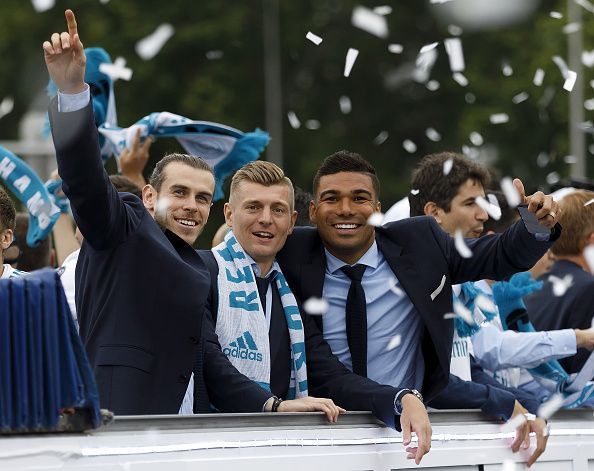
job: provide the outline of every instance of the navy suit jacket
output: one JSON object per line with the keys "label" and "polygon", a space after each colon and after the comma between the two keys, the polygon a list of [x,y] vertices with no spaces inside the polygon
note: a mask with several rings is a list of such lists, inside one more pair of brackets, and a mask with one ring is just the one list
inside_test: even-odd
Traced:
{"label": "navy suit jacket", "polygon": [[[425,400],[430,401],[448,385],[453,334],[453,320],[443,318],[445,314],[453,311],[452,284],[483,279],[501,279],[519,271],[527,270],[545,253],[552,242],[539,242],[526,229],[521,221],[515,224],[502,234],[488,236],[466,241],[473,252],[473,257],[468,259],[461,257],[454,245],[453,239],[441,229],[433,217],[422,216],[395,222],[376,228],[376,240],[378,247],[421,317],[424,325],[422,344],[425,364],[425,375],[422,389]],[[303,302],[309,298],[322,296],[325,276],[326,261],[324,248],[316,228],[296,228],[277,258],[288,281],[298,299]],[[445,277],[443,287],[433,301],[430,296],[442,282]],[[322,321],[318,316],[313,318],[322,331]],[[557,225],[552,240],[558,237],[561,228]]]}
{"label": "navy suit jacket", "polygon": [[[557,260],[549,271],[540,277],[543,282],[543,288],[524,298],[530,320],[536,329],[542,331],[572,328],[573,329],[587,329],[591,327],[594,314],[594,276],[572,262],[565,260]],[[590,353],[586,348],[580,348],[574,356],[558,360],[568,373],[576,373],[582,368]],[[572,283],[563,296],[554,296],[553,291],[553,283],[548,279],[551,275],[562,278],[570,274],[573,278]]]}
{"label": "navy suit jacket", "polygon": [[[373,412],[375,416],[391,427],[400,429],[399,420],[395,420],[394,401],[398,389],[385,385],[381,385],[367,378],[354,374],[344,366],[332,352],[329,346],[323,338],[321,331],[311,317],[303,314],[303,306],[299,305],[304,325],[309,394],[312,396],[330,398],[338,405],[348,410],[364,410]],[[217,288],[218,265],[211,251],[200,249],[199,253],[211,273],[211,287],[209,300],[210,310],[213,314],[215,324],[218,309],[218,292]],[[270,333],[271,356],[281,351],[283,343],[288,342],[288,331],[286,323],[275,321],[273,316]],[[288,387],[289,377],[281,366],[285,363],[282,359],[278,362],[272,362],[271,373],[271,386],[286,381]],[[206,348],[209,350],[216,347],[212,344]]]}
{"label": "navy suit jacket", "polygon": [[[259,411],[269,395],[235,370],[213,371],[210,361],[203,361],[203,342],[217,342],[204,314],[209,288],[209,276],[202,261],[193,248],[172,232],[160,228],[137,197],[128,193],[118,194],[108,178],[101,160],[97,133],[91,104],[76,112],[58,113],[56,98],[50,105],[50,119],[63,188],[70,201],[75,219],[85,239],[76,268],[76,301],[80,327],[80,334],[96,378],[101,405],[119,414],[174,414],[178,412],[188,385],[191,372],[195,371],[195,386],[201,400],[196,409],[201,412],[209,412],[204,375],[207,379],[209,391],[219,400],[235,404],[244,412]],[[226,374],[235,380],[230,389]]]}

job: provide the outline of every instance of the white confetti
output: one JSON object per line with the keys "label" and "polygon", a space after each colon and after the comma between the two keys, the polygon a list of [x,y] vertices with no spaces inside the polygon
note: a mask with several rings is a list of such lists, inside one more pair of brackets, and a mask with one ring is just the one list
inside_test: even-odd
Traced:
{"label": "white confetti", "polygon": [[471,143],[475,146],[479,146],[483,145],[484,141],[484,140],[481,134],[477,132],[471,132],[469,136],[469,139]]}
{"label": "white confetti", "polygon": [[310,130],[318,130],[320,127],[320,121],[315,119],[310,119],[305,122],[305,127]]}
{"label": "white confetti", "polygon": [[463,34],[463,29],[460,27],[456,25],[452,24],[449,24],[447,28],[449,34],[453,36],[459,36]]}
{"label": "white confetti", "polygon": [[452,313],[446,313],[445,315],[444,313],[443,319],[453,319],[457,317],[456,314]]}
{"label": "white confetti", "polygon": [[452,76],[452,77],[457,83],[463,87],[467,86],[469,82],[467,78],[460,72],[455,72]]}
{"label": "white confetti", "polygon": [[472,159],[476,159],[479,157],[480,153],[476,147],[471,147],[466,145],[462,145],[462,153]]}
{"label": "white confetti", "polygon": [[431,91],[435,91],[439,89],[440,87],[440,83],[436,80],[431,80],[427,82],[426,87],[427,89]]}
{"label": "white confetti", "polygon": [[566,164],[576,164],[578,160],[576,156],[570,155],[566,155],[563,159]]}
{"label": "white confetti", "polygon": [[594,110],[594,97],[593,99],[589,99],[584,102],[584,107],[585,109],[590,111]]}
{"label": "white confetti", "polygon": [[303,308],[307,314],[314,315],[322,315],[326,313],[328,309],[329,305],[327,301],[322,298],[312,297],[304,301]]}
{"label": "white confetti", "polygon": [[515,104],[519,104],[525,101],[529,98],[529,94],[526,92],[522,92],[516,95],[512,98],[512,102]]}
{"label": "white confetti", "polygon": [[[589,205],[593,203],[594,203],[594,198],[588,201],[584,204],[584,207]],[[593,319],[594,321],[594,318]]]}
{"label": "white confetti", "polygon": [[171,24],[165,23],[158,26],[156,30],[153,33],[138,41],[135,46],[136,53],[144,60],[149,60],[156,56],[166,43],[173,35],[175,30]]}
{"label": "white confetti", "polygon": [[373,12],[379,15],[385,16],[391,14],[393,10],[391,6],[387,5],[380,5],[382,6],[377,6],[373,8]]}
{"label": "white confetti", "polygon": [[448,54],[450,69],[453,72],[462,72],[465,68],[465,64],[461,40],[458,38],[449,38],[444,40],[444,44],[447,55]]}
{"label": "white confetti", "polygon": [[383,130],[374,138],[373,143],[378,146],[382,144],[388,139],[389,135],[388,131],[384,130]]}
{"label": "white confetti", "polygon": [[495,305],[487,296],[480,294],[475,298],[475,304],[477,307],[483,311],[489,312],[493,312],[493,313],[497,312],[497,309]]}
{"label": "white confetti", "polygon": [[459,301],[455,300],[453,304],[454,312],[456,316],[460,318],[469,325],[476,325],[473,317],[471,311],[467,308]]}
{"label": "white confetti", "polygon": [[563,14],[561,12],[555,11],[551,11],[549,14],[551,18],[557,19],[561,19],[563,18]]}
{"label": "white confetti", "polygon": [[[415,196],[419,194],[420,190],[418,189],[411,189],[410,193]],[[592,200],[593,202],[594,200],[594,199]]]}
{"label": "white confetti", "polygon": [[537,160],[536,162],[539,167],[542,168],[546,167],[548,164],[550,159],[548,154],[544,152],[542,152],[537,156]]}
{"label": "white confetti", "polygon": [[4,117],[12,111],[14,107],[14,99],[11,97],[6,96],[8,97],[3,98],[1,102],[0,103],[0,118]]}
{"label": "white confetti", "polygon": [[507,459],[503,461],[503,467],[502,465],[501,471],[516,471],[516,464],[514,461]]}
{"label": "white confetti", "polygon": [[323,39],[310,31],[308,31],[308,32],[306,35],[306,39],[307,39],[316,45],[319,45],[323,40]]}
{"label": "white confetti", "polygon": [[542,404],[539,408],[537,412],[537,416],[546,420],[548,419],[563,406],[563,396],[560,394],[554,394],[549,400]]}
{"label": "white confetti", "polygon": [[585,248],[583,252],[583,255],[591,273],[594,273],[594,244],[590,244],[585,247]]}
{"label": "white confetti", "polygon": [[523,414],[517,414],[501,426],[501,432],[511,432],[517,429],[525,424],[527,419]]}
{"label": "white confetti", "polygon": [[470,248],[466,244],[461,229],[456,229],[454,237],[455,247],[459,254],[464,258],[471,258],[473,254]]}
{"label": "white confetti", "polygon": [[563,33],[566,34],[572,34],[581,30],[581,23],[577,22],[573,22],[566,25],[562,28]]}
{"label": "white confetti", "polygon": [[594,50],[590,51],[582,51],[581,60],[583,65],[591,69],[594,65]]}
{"label": "white confetti", "polygon": [[395,54],[399,54],[403,52],[403,46],[400,44],[396,43],[392,43],[388,45],[388,51],[391,53]]}
{"label": "white confetti", "polygon": [[417,146],[412,140],[408,139],[407,139],[403,141],[402,145],[403,147],[407,152],[412,154],[413,153],[417,151]]}
{"label": "white confetti", "polygon": [[570,273],[562,278],[560,278],[554,275],[549,275],[548,280],[552,285],[552,291],[555,296],[560,297],[564,295],[568,289],[572,286],[573,282],[573,277]]}
{"label": "white confetti", "polygon": [[390,291],[391,291],[398,296],[404,296],[404,291],[398,286],[398,282],[395,278],[391,278],[389,281],[389,287]]}
{"label": "white confetti", "polygon": [[545,74],[544,70],[540,68],[538,68],[535,72],[535,74],[533,80],[533,84],[536,86],[541,86],[543,82]]}
{"label": "white confetti", "polygon": [[386,38],[388,35],[388,27],[386,18],[382,15],[374,12],[374,11],[362,6],[356,6],[353,10],[351,18],[351,22],[353,26],[381,38]]}
{"label": "white confetti", "polygon": [[209,60],[218,60],[223,58],[224,54],[225,53],[221,50],[210,50],[206,52],[205,57]]}
{"label": "white confetti", "polygon": [[441,136],[439,132],[433,128],[427,128],[425,132],[427,138],[434,142],[438,142],[441,140]]}
{"label": "white confetti", "polygon": [[155,214],[160,216],[163,220],[166,216],[170,206],[171,202],[167,197],[160,197],[162,198],[158,198],[155,207]]}
{"label": "white confetti", "polygon": [[509,116],[505,113],[498,113],[490,115],[489,119],[492,124],[500,124],[507,123],[509,120]]}
{"label": "white confetti", "polygon": [[452,158],[448,158],[443,164],[443,172],[444,176],[447,176],[450,172],[453,166],[453,160]]}
{"label": "white confetti", "polygon": [[352,108],[352,104],[350,98],[347,96],[341,96],[339,99],[339,105],[340,109],[343,114],[348,114],[351,112]]}
{"label": "white confetti", "polygon": [[344,77],[349,77],[350,73],[359,53],[359,51],[358,50],[353,48],[349,48],[347,52],[344,69]]}
{"label": "white confetti", "polygon": [[413,79],[419,83],[425,83],[428,79],[430,75],[432,69],[437,59],[438,55],[438,51],[433,46],[433,48],[425,46],[422,50],[427,49],[419,53],[416,58],[415,63],[416,68],[413,72]]}
{"label": "white confetti", "polygon": [[551,172],[546,176],[546,180],[549,185],[553,185],[559,182],[560,181],[560,177],[559,173],[555,172]]}
{"label": "white confetti", "polygon": [[293,129],[299,129],[301,125],[301,123],[294,111],[288,111],[287,116],[288,119],[290,124]]}
{"label": "white confetti", "polygon": [[590,2],[586,0],[574,0],[576,4],[580,5],[581,6],[585,9],[591,13],[594,13],[594,5]]}
{"label": "white confetti", "polygon": [[128,81],[131,79],[133,73],[130,68],[125,67],[126,63],[125,59],[121,57],[117,57],[113,64],[105,63],[101,63],[99,66],[99,71],[107,75],[114,81],[121,79]]}
{"label": "white confetti", "polygon": [[439,286],[430,294],[430,297],[432,301],[440,294],[443,289],[443,288],[445,285],[446,279],[446,275],[443,275],[440,282]]}
{"label": "white confetti", "polygon": [[559,56],[553,56],[552,58],[553,62],[557,65],[564,79],[567,79],[568,75],[568,67],[564,59]]}
{"label": "white confetti", "polygon": [[524,415],[527,421],[535,421],[536,419],[536,415],[528,412],[527,411]]}
{"label": "white confetti", "polygon": [[520,194],[514,185],[512,179],[509,177],[503,177],[501,181],[500,185],[508,204],[512,208],[514,208],[520,204],[521,202]]}
{"label": "white confetti", "polygon": [[475,200],[478,206],[482,208],[492,219],[497,220],[501,219],[501,210],[499,206],[494,205],[489,202],[481,196],[477,196]]}
{"label": "white confetti", "polygon": [[401,342],[401,336],[402,335],[398,334],[391,338],[389,342],[386,351],[390,351],[400,346]]}
{"label": "white confetti", "polygon": [[419,52],[419,54],[424,54],[436,48],[439,43],[440,42],[432,42],[434,43],[427,44],[422,47]]}
{"label": "white confetti", "polygon": [[375,212],[371,214],[367,220],[367,224],[372,226],[374,227],[378,227],[382,225],[384,220],[384,214],[380,212]]}
{"label": "white confetti", "polygon": [[48,10],[54,7],[55,3],[55,0],[32,0],[32,5],[36,12],[43,12]]}
{"label": "white confetti", "polygon": [[563,88],[567,91],[571,92],[572,91],[575,84],[577,78],[577,74],[575,71],[569,70],[568,71],[568,75],[564,83]]}
{"label": "white confetti", "polygon": [[513,76],[513,69],[510,64],[504,61],[502,64],[502,72],[505,77],[510,77],[512,74]]}
{"label": "white confetti", "polygon": [[474,94],[470,93],[466,93],[465,95],[465,99],[466,103],[471,104],[475,103],[476,99],[476,97]]}

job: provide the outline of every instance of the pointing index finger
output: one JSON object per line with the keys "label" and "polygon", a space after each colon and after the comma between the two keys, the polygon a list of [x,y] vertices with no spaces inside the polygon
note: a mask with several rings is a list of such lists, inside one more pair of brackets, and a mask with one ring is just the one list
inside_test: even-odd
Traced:
{"label": "pointing index finger", "polygon": [[77,25],[76,21],[75,16],[72,10],[69,9],[65,11],[65,13],[66,18],[68,27],[68,31],[71,37],[73,37],[78,33],[77,29]]}

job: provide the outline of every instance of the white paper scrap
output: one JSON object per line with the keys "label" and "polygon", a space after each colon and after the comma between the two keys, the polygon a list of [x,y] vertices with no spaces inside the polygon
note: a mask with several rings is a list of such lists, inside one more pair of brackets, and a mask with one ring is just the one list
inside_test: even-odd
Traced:
{"label": "white paper scrap", "polygon": [[390,339],[390,340],[387,347],[387,351],[390,351],[398,347],[401,343],[401,336],[402,335],[398,334],[394,336]]}
{"label": "white paper scrap", "polygon": [[12,111],[14,107],[14,100],[12,97],[8,96],[4,97],[0,103],[0,118],[4,117]]}
{"label": "white paper scrap", "polygon": [[175,30],[171,24],[163,23],[157,27],[157,28],[154,32],[137,42],[135,46],[136,53],[144,60],[149,60],[156,56],[166,43],[173,35]]}
{"label": "white paper scrap", "polygon": [[475,146],[479,146],[483,145],[484,141],[484,140],[481,134],[475,131],[470,133],[469,138],[470,142]]}
{"label": "white paper scrap", "polygon": [[[594,198],[592,199],[591,199],[584,204],[584,207],[589,205],[593,203],[594,203]],[[594,322],[594,317],[593,320]]]}
{"label": "white paper scrap", "polygon": [[435,91],[439,89],[440,87],[440,83],[436,80],[429,80],[426,85],[426,88],[431,91]]}
{"label": "white paper scrap", "polygon": [[524,414],[518,414],[512,418],[506,422],[506,423],[501,426],[501,431],[504,432],[511,432],[515,430],[525,424],[527,420]]}
{"label": "white paper scrap", "polygon": [[32,5],[36,12],[43,12],[48,10],[54,7],[55,3],[55,0],[32,0]]}
{"label": "white paper scrap", "polygon": [[439,132],[433,128],[432,129],[431,127],[426,129],[425,133],[428,139],[429,139],[434,142],[438,142],[441,140],[441,136]]}
{"label": "white paper scrap", "polygon": [[582,51],[581,59],[583,65],[591,69],[594,65],[594,50],[590,51]]}
{"label": "white paper scrap", "polygon": [[489,119],[492,124],[500,124],[507,123],[509,120],[509,116],[505,113],[495,113],[497,114],[492,114],[489,118]]}
{"label": "white paper scrap", "polygon": [[556,412],[562,407],[563,403],[563,396],[560,394],[554,394],[551,398],[540,406],[537,413],[537,416],[546,420],[550,418]]}
{"label": "white paper scrap", "polygon": [[353,26],[381,38],[386,38],[388,35],[388,27],[386,18],[382,15],[377,13],[372,10],[362,6],[357,6],[352,10],[351,22]]}
{"label": "white paper scrap", "polygon": [[306,129],[312,130],[316,130],[320,128],[321,125],[319,120],[314,119],[310,119],[306,121],[305,124]]}
{"label": "white paper scrap", "polygon": [[432,301],[440,294],[443,289],[443,288],[445,285],[446,279],[446,275],[443,275],[440,282],[439,286],[430,294],[430,297]]}
{"label": "white paper scrap", "polygon": [[372,226],[374,227],[378,227],[382,225],[384,220],[384,214],[380,212],[375,212],[371,214],[367,220],[367,224]]}
{"label": "white paper scrap", "polygon": [[516,95],[512,98],[512,102],[515,104],[519,104],[525,101],[529,98],[529,94],[526,92],[522,92]]}
{"label": "white paper scrap", "polygon": [[417,146],[413,141],[409,139],[405,139],[402,144],[404,149],[409,153],[413,153],[416,152],[417,148]]}
{"label": "white paper scrap", "polygon": [[383,130],[374,138],[373,143],[378,146],[382,144],[388,139],[389,135],[388,131],[384,130]]}
{"label": "white paper scrap", "polygon": [[359,51],[358,50],[353,48],[349,48],[347,52],[344,69],[344,77],[349,77],[350,73],[359,53]]}
{"label": "white paper scrap", "polygon": [[463,87],[467,86],[469,82],[467,78],[460,72],[456,72],[452,74],[452,78],[460,85]]}
{"label": "white paper scrap", "polygon": [[290,124],[293,129],[299,129],[301,125],[301,123],[294,111],[288,111],[287,116],[288,119]]}
{"label": "white paper scrap", "polygon": [[589,99],[585,101],[584,102],[584,108],[589,111],[590,111],[594,110],[594,97],[593,99]]}
{"label": "white paper scrap", "polygon": [[[415,196],[419,194],[420,190],[418,189],[411,189],[410,193]],[[590,201],[594,201],[594,199],[592,200]]]}
{"label": "white paper scrap", "polygon": [[583,255],[589,268],[591,273],[594,273],[594,244],[590,244],[585,247],[585,248],[583,252]]}
{"label": "white paper scrap", "polygon": [[563,18],[563,14],[561,12],[555,11],[551,11],[549,14],[551,18],[557,19],[561,19]]}
{"label": "white paper scrap", "polygon": [[552,283],[552,291],[555,296],[559,297],[563,296],[573,283],[573,277],[570,273],[562,278],[560,278],[554,275],[549,275],[548,281]]}
{"label": "white paper scrap", "polygon": [[541,86],[543,82],[545,74],[544,70],[540,68],[538,68],[535,72],[535,74],[533,80],[533,84],[536,86]]}
{"label": "white paper scrap", "polygon": [[455,247],[459,254],[464,258],[471,258],[473,254],[470,248],[466,244],[461,229],[456,229],[454,238],[455,242]]}
{"label": "white paper scrap", "polygon": [[449,34],[453,36],[458,36],[462,35],[463,31],[463,29],[457,25],[451,24],[447,26],[447,29]]}
{"label": "white paper scrap", "polygon": [[481,196],[477,196],[475,200],[478,206],[485,210],[490,217],[495,220],[499,220],[501,217],[501,210],[499,206],[494,205],[489,202]]}
{"label": "white paper scrap", "polygon": [[481,310],[486,312],[490,312],[494,313],[497,312],[497,307],[487,296],[480,294],[475,298],[475,305]]}
{"label": "white paper scrap", "polygon": [[419,54],[424,54],[436,48],[439,43],[440,42],[434,42],[425,45],[421,48]]}
{"label": "white paper scrap", "polygon": [[126,63],[125,59],[121,57],[117,57],[113,64],[105,63],[101,63],[99,66],[99,71],[109,76],[114,81],[121,79],[128,81],[131,79],[133,73],[130,68],[125,67]]}
{"label": "white paper scrap", "polygon": [[501,183],[500,185],[503,192],[506,198],[508,205],[512,208],[514,208],[520,204],[521,202],[520,194],[514,185],[512,179],[509,177],[505,177],[501,179]]}
{"label": "white paper scrap", "polygon": [[205,53],[205,57],[209,60],[218,60],[223,58],[224,54],[225,53],[221,50],[210,50]]}
{"label": "white paper scrap", "polygon": [[564,59],[559,56],[553,56],[552,58],[553,62],[557,65],[564,79],[567,79],[568,75],[568,67]]}
{"label": "white paper scrap", "polygon": [[443,164],[443,172],[444,176],[447,176],[450,172],[453,166],[453,160],[452,158],[448,158]]}
{"label": "white paper scrap", "polygon": [[502,64],[502,72],[505,77],[509,77],[509,76],[513,75],[513,69],[510,64],[504,61]]}
{"label": "white paper scrap", "polygon": [[455,300],[453,304],[454,312],[456,316],[460,318],[465,322],[470,325],[477,325],[473,317],[471,311],[467,308],[459,301]]}
{"label": "white paper scrap", "polygon": [[323,298],[311,297],[304,302],[303,307],[306,313],[312,315],[322,315],[326,313],[328,309],[329,305],[327,301]]}
{"label": "white paper scrap", "polygon": [[373,12],[379,15],[385,16],[391,14],[393,10],[391,6],[389,5],[380,5],[382,6],[377,6],[373,8]]}
{"label": "white paper scrap", "polygon": [[396,43],[392,43],[388,45],[388,51],[391,53],[395,54],[399,54],[403,52],[403,45]]}
{"label": "white paper scrap", "polygon": [[316,45],[319,45],[323,40],[323,39],[310,31],[308,31],[308,32],[306,35],[306,39],[307,39]]}
{"label": "white paper scrap", "polygon": [[462,72],[465,68],[465,64],[461,40],[458,38],[449,38],[444,40],[444,44],[447,55],[448,54],[450,69],[453,72]]}
{"label": "white paper scrap", "polygon": [[577,22],[573,22],[566,25],[562,28],[563,33],[566,34],[572,34],[581,30],[581,23]]}
{"label": "white paper scrap", "polygon": [[577,78],[577,74],[575,71],[569,70],[568,71],[568,75],[564,83],[563,88],[567,91],[571,92],[572,91],[575,84]]}
{"label": "white paper scrap", "polygon": [[350,98],[347,96],[341,96],[339,99],[339,105],[340,109],[343,114],[348,114],[351,112],[352,108],[352,104]]}

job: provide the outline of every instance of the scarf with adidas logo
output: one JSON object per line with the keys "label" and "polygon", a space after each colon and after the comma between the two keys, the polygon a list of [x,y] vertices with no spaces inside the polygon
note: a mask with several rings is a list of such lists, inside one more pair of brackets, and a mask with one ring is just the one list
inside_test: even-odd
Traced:
{"label": "scarf with adidas logo", "polygon": [[[270,391],[270,377],[271,365],[268,326],[262,307],[251,263],[233,233],[229,231],[222,243],[212,249],[219,268],[217,281],[218,285],[219,300],[216,330],[221,347],[231,362],[241,373]],[[303,325],[296,301],[276,260],[271,268],[278,273],[274,280],[278,289],[289,330],[291,346],[291,377],[287,400],[308,396],[306,360]]]}

